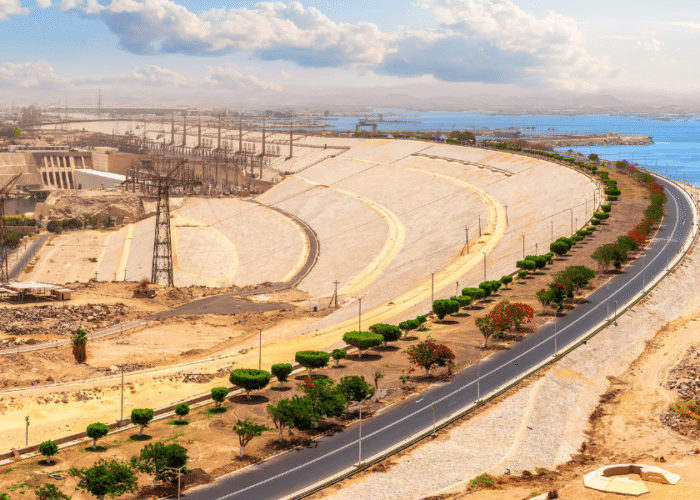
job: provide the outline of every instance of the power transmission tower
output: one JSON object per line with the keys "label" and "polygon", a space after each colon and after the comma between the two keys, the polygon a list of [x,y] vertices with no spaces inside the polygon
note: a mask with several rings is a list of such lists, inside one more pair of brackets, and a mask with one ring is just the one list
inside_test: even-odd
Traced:
{"label": "power transmission tower", "polygon": [[169,169],[169,160],[167,168],[164,160],[160,158],[159,165],[154,164],[154,159],[142,159],[138,177],[131,181],[140,185],[143,190],[153,190],[157,195],[157,202],[151,280],[152,284],[162,284],[168,287],[174,286],[174,279],[172,255],[172,246],[169,202],[170,188],[183,188],[196,185],[201,185],[201,181],[194,178],[193,172],[185,167],[187,159],[178,159],[174,168]]}
{"label": "power transmission tower", "polygon": [[0,283],[6,283],[9,281],[8,258],[8,253],[7,248],[5,245],[5,210],[4,208],[6,196],[11,188],[20,177],[21,177],[22,173],[18,173],[7,182],[0,190],[0,257],[2,261],[0,264]]}

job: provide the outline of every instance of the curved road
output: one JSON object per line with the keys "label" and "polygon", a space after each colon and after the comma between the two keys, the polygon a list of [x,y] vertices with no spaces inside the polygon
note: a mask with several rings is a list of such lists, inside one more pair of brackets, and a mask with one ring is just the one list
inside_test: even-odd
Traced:
{"label": "curved road", "polygon": [[[358,426],[354,425],[340,433],[315,440],[315,447],[297,448],[223,478],[211,486],[186,493],[190,500],[261,499],[295,498],[296,493],[352,468],[358,462]],[[435,419],[439,421],[474,403],[477,397],[476,367],[472,366],[458,373],[448,382],[420,394],[419,399],[411,398],[364,422],[362,428],[362,444],[363,458],[373,457],[431,427],[433,422],[433,404]],[[506,351],[502,351],[482,362],[480,388],[482,394],[488,394],[501,388],[555,355],[555,342],[559,349],[577,340],[609,318],[607,311],[608,304],[605,289],[599,289],[587,297],[589,302],[580,305],[566,315],[557,319],[556,336],[553,322],[548,323]],[[645,249],[646,258],[638,258],[610,281],[609,307],[611,316],[616,301],[618,314],[622,314],[631,301],[656,278],[665,272],[667,261],[673,262],[693,232],[693,208],[690,201],[675,184],[659,179],[665,186],[668,199],[664,221],[655,238]]]}

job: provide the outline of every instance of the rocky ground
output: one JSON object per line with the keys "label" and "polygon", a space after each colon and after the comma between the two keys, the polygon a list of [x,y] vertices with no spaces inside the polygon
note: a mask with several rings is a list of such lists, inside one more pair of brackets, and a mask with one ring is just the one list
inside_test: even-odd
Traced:
{"label": "rocky ground", "polygon": [[38,203],[34,214],[36,218],[42,217],[46,221],[76,218],[82,221],[94,216],[101,220],[109,216],[126,224],[138,222],[146,217],[146,212],[140,195],[129,193],[120,193],[104,191],[86,191],[55,191],[51,193],[44,203]]}

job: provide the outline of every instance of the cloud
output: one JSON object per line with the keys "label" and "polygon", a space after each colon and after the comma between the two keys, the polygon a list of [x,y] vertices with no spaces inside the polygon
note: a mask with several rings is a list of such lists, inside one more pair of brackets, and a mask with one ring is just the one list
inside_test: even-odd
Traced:
{"label": "cloud", "polygon": [[27,15],[30,11],[27,9],[22,7],[19,0],[0,0],[0,20],[7,20],[9,15]]}
{"label": "cloud", "polygon": [[52,1],[50,0],[36,0],[37,6],[41,8],[48,8],[52,6]]}
{"label": "cloud", "polygon": [[119,39],[121,48],[137,54],[219,55],[233,53],[245,53],[264,61],[289,60],[302,67],[350,67],[404,77],[427,75],[446,81],[470,81],[496,83],[545,82],[552,78],[566,81],[615,76],[620,72],[610,67],[607,60],[593,58],[585,51],[576,21],[553,12],[542,18],[531,16],[507,0],[416,0],[416,5],[425,9],[437,25],[431,29],[384,32],[374,24],[366,22],[350,23],[335,22],[315,8],[304,8],[301,3],[264,2],[248,8],[213,9],[197,15],[170,0],[78,0],[62,0],[61,8],[78,12],[84,16],[100,18]]}
{"label": "cloud", "polygon": [[65,85],[65,80],[56,74],[51,66],[46,61],[40,61],[36,62],[29,62],[21,64],[5,63],[0,66],[0,87],[5,87],[4,90],[11,89],[51,89],[60,88]]}
{"label": "cloud", "polygon": [[210,67],[208,76],[203,79],[203,84],[210,88],[243,89],[256,89],[269,90],[278,92],[282,92],[282,87],[277,84],[262,81],[251,75],[245,75],[234,69],[232,65],[228,64],[221,67]]}
{"label": "cloud", "polygon": [[187,79],[183,76],[173,71],[154,65],[149,65],[142,67],[136,67],[129,73],[125,73],[113,75],[95,76],[87,77],[74,80],[75,85],[93,85],[97,84],[104,85],[117,85],[124,86],[139,85],[163,87],[180,87],[187,84]]}
{"label": "cloud", "polygon": [[661,47],[661,41],[660,41],[656,39],[652,39],[651,41],[646,42],[645,41],[643,45],[645,50],[653,52],[659,52]]}
{"label": "cloud", "polygon": [[690,22],[691,21],[688,21],[684,22],[669,22],[665,24],[695,29],[700,29],[700,23]]}
{"label": "cloud", "polygon": [[288,79],[290,78],[290,74],[286,71],[284,70],[280,70],[280,73],[283,78]]}

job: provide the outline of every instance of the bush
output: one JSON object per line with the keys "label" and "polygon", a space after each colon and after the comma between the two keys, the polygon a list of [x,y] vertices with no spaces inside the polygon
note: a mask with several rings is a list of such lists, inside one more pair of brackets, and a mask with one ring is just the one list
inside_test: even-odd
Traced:
{"label": "bush", "polygon": [[213,401],[214,399],[215,404],[215,408],[219,408],[220,404],[224,401],[229,392],[228,388],[224,387],[216,387],[211,389],[211,397]]}
{"label": "bush", "polygon": [[246,391],[247,398],[250,399],[250,392],[256,390],[260,390],[266,387],[269,383],[271,378],[271,374],[265,370],[251,369],[236,369],[230,372],[229,378],[230,382],[235,385],[242,388]]}
{"label": "bush", "polygon": [[661,193],[653,193],[655,194],[651,194],[650,198],[652,203],[656,205],[662,205],[667,202],[667,198],[665,194]]}
{"label": "bush", "polygon": [[645,184],[647,184],[653,181],[654,181],[654,177],[650,173],[640,171],[635,174],[636,179],[641,182]]}
{"label": "bush", "polygon": [[524,270],[530,272],[535,270],[537,265],[535,261],[529,260],[526,259],[524,262]]}
{"label": "bush", "polygon": [[338,387],[340,391],[345,397],[348,402],[353,401],[361,401],[374,394],[375,390],[371,385],[367,384],[365,380],[358,376],[346,376],[341,378]]}
{"label": "bush", "polygon": [[345,359],[347,356],[347,351],[344,349],[334,349],[331,354],[332,358],[335,360],[336,364],[335,366],[338,367],[339,365],[340,360]]}
{"label": "bush", "polygon": [[610,214],[608,213],[602,212],[598,212],[594,214],[596,218],[597,218],[600,220],[605,220],[609,218],[610,216]]}
{"label": "bush", "polygon": [[621,190],[614,188],[610,188],[604,191],[606,195],[611,196],[617,196],[621,195]]}
{"label": "bush", "polygon": [[97,440],[105,436],[109,433],[109,427],[102,423],[93,423],[88,426],[86,430],[86,434],[89,438],[93,439],[93,451],[96,447]]}
{"label": "bush", "polygon": [[130,416],[133,424],[141,426],[138,435],[141,436],[144,429],[150,422],[154,418],[154,413],[153,409],[133,409]]}
{"label": "bush", "polygon": [[570,238],[576,242],[579,242],[583,240],[584,240],[584,238],[583,236],[575,235]]}
{"label": "bush", "polygon": [[309,377],[311,375],[313,370],[327,367],[330,358],[330,354],[324,351],[300,351],[295,354],[295,361],[308,370]]}
{"label": "bush", "polygon": [[607,201],[613,202],[611,201],[616,201],[618,200],[618,196],[608,195],[607,197]]}
{"label": "bush", "polygon": [[647,207],[644,214],[646,219],[657,221],[661,220],[663,216],[663,206],[659,205],[652,204]]}
{"label": "bush", "polygon": [[493,287],[490,281],[486,281],[479,284],[478,287],[484,291],[484,295],[486,299],[488,297],[494,292]]}
{"label": "bush", "polygon": [[343,341],[352,346],[358,349],[358,358],[362,358],[362,350],[368,349],[382,345],[384,340],[382,336],[371,332],[363,331],[353,331],[343,334]]}
{"label": "bush", "polygon": [[440,320],[443,320],[445,316],[456,313],[460,310],[460,305],[458,301],[448,300],[435,300],[433,304],[432,310]]}
{"label": "bush", "polygon": [[58,446],[56,442],[50,440],[40,443],[38,447],[39,452],[46,457],[46,463],[51,465],[51,456],[52,456],[58,453]]}
{"label": "bush", "polygon": [[566,237],[559,237],[561,238],[556,238],[558,239],[554,241],[558,241],[566,243],[568,245],[569,249],[574,246],[575,242],[571,239]]}
{"label": "bush", "polygon": [[465,288],[461,290],[462,296],[471,297],[472,301],[484,299],[486,295],[484,290],[480,288]]}
{"label": "bush", "polygon": [[61,222],[57,221],[50,221],[47,225],[47,230],[50,232],[58,234],[63,230]]}
{"label": "bush", "polygon": [[608,204],[605,204],[601,205],[601,210],[606,213],[610,213],[611,211],[612,205]]}
{"label": "bush", "polygon": [[639,248],[639,244],[632,237],[628,236],[619,236],[617,240],[616,245],[627,252],[635,250]]}
{"label": "bush", "polygon": [[550,244],[550,250],[556,254],[560,256],[564,255],[569,251],[569,247],[566,242],[560,241],[556,241]]}
{"label": "bush", "polygon": [[280,364],[276,364],[272,365],[271,370],[271,374],[278,379],[281,388],[288,379],[288,376],[292,373],[293,369],[292,365],[289,363],[284,363]]}
{"label": "bush", "polygon": [[591,233],[595,232],[596,228],[595,226],[590,226],[585,229]]}
{"label": "bush", "polygon": [[399,340],[402,335],[401,330],[397,325],[381,324],[376,324],[369,327],[369,330],[374,333],[378,334],[382,336],[384,340],[384,346],[386,347],[388,342],[394,342]]}
{"label": "bush", "polygon": [[582,236],[580,237],[584,238],[590,234],[586,230],[580,229],[582,230],[577,230],[576,233],[577,236]]}
{"label": "bush", "polygon": [[523,279],[526,277],[527,277],[528,272],[525,270],[521,270],[517,272],[518,279],[522,280]]}
{"label": "bush", "polygon": [[547,264],[547,258],[544,256],[526,256],[525,258],[526,262],[528,260],[535,262],[536,268],[536,269],[540,270],[545,268]]}
{"label": "bush", "polygon": [[509,284],[513,282],[513,277],[509,275],[505,275],[507,276],[503,276],[500,281],[501,281],[506,288],[507,288]]}
{"label": "bush", "polygon": [[176,405],[175,404],[174,410],[175,414],[179,417],[177,422],[182,422],[182,418],[187,415],[188,415],[190,411],[190,406],[186,403],[181,403]]}
{"label": "bush", "polygon": [[459,304],[459,308],[462,309],[470,306],[471,302],[471,298],[470,297],[462,296],[454,296],[449,299],[450,300],[456,302]]}
{"label": "bush", "polygon": [[547,263],[550,264],[552,264],[554,255],[554,253],[550,251],[543,256],[547,258]]}

